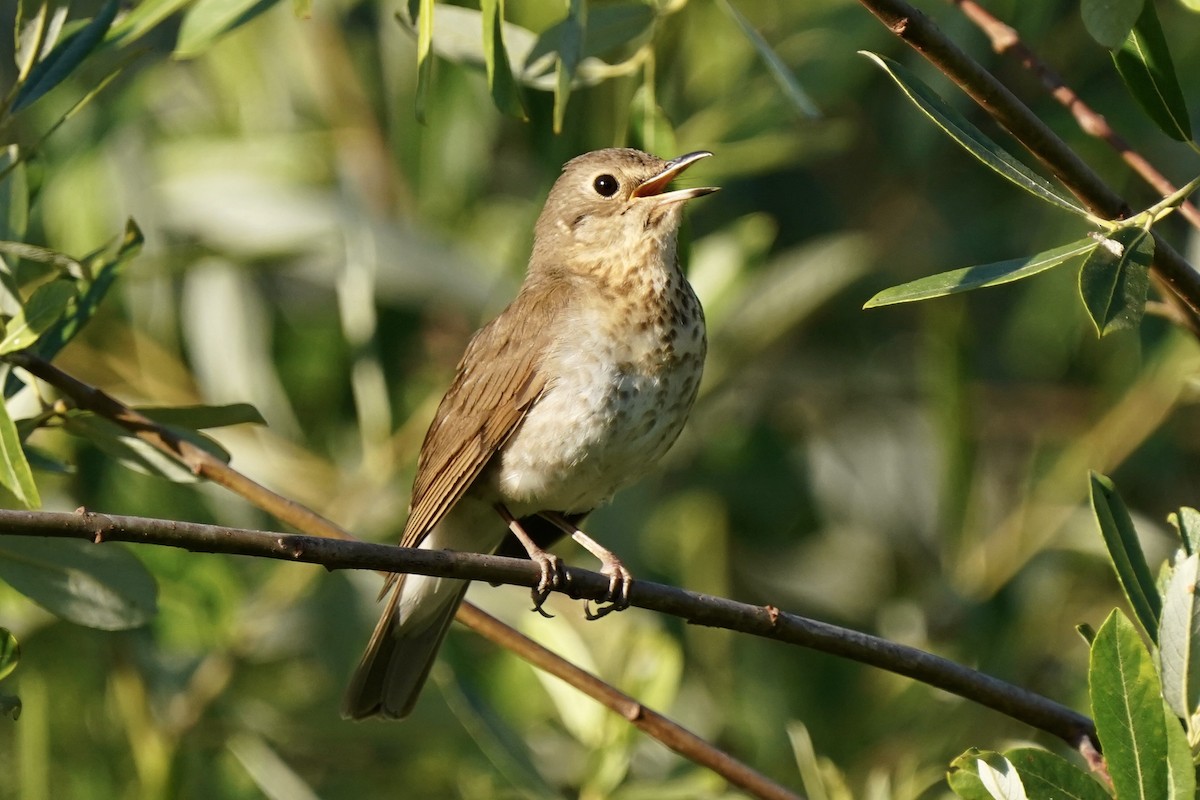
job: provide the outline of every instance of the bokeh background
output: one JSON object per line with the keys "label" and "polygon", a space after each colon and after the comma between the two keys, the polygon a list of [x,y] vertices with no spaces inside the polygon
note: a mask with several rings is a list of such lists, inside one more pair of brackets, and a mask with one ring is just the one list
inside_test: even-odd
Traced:
{"label": "bokeh background", "polygon": [[[479,61],[478,15],[437,3],[434,66],[417,120],[416,41],[397,2],[319,0],[308,6],[260,2],[248,22],[221,36],[176,13],[137,41],[145,49],[100,96],[49,138],[39,159],[29,241],[78,255],[96,249],[135,218],[147,241],[96,320],[56,363],[133,404],[253,403],[270,424],[218,431],[237,468],[373,541],[398,539],[420,440],[470,333],[514,296],[529,252],[533,222],[562,162],[585,150],[632,143],[666,157],[703,148],[717,154],[690,171],[684,183],[724,189],[689,206],[687,263],[712,331],[707,376],[687,431],[658,471],[591,518],[588,531],[623,556],[635,576],[803,613],[928,649],[1086,710],[1086,646],[1073,627],[1101,621],[1120,598],[1085,503],[1088,468],[1113,475],[1154,558],[1168,552],[1167,513],[1198,502],[1197,342],[1152,316],[1137,331],[1096,340],[1068,266],[1013,285],[911,306],[862,311],[876,290],[934,272],[1033,253],[1083,236],[1078,220],[1047,209],[981,167],[934,128],[858,50],[882,52],[912,67],[972,120],[1014,149],[968,102],[852,0],[731,0],[823,114],[808,118],[722,1],[587,2],[590,17],[616,29],[571,96],[556,135],[551,92],[526,85],[527,122],[498,112]],[[143,547],[135,549],[159,582],[160,613],[148,628],[114,635],[63,623],[0,585],[0,622],[20,637],[24,660],[7,684],[25,703],[19,722],[0,721],[0,798],[312,797],[499,798],[720,798],[741,796],[585,699],[460,629],[454,629],[415,715],[403,724],[352,724],[337,717],[338,697],[374,622],[377,576]],[[1018,739],[1058,745],[998,715],[916,683],[829,657],[633,610],[588,624],[579,605],[555,596],[552,621],[530,614],[524,589],[474,586],[470,599],[780,781],[815,794],[818,771],[832,797],[941,798],[945,764],[971,745],[998,749]],[[216,486],[174,484],[130,471],[81,440],[41,432],[37,443],[75,461],[73,475],[38,475],[46,505],[272,529],[278,524]],[[1180,184],[1196,173],[1196,155],[1159,134],[1125,93],[1106,53],[1086,36],[1075,2],[989,2],[1139,149]],[[999,58],[950,3],[921,4],[963,47],[992,68],[1137,207],[1153,196],[1013,63]],[[1192,110],[1200,108],[1200,17],[1173,0],[1158,6]],[[8,135],[31,140],[89,85],[84,71],[24,114]],[[539,35],[564,17],[565,2],[509,0],[507,20]],[[1196,256],[1195,236],[1174,219],[1163,230]],[[98,53],[96,75],[124,50]],[[559,548],[574,564],[592,564],[573,547]]]}

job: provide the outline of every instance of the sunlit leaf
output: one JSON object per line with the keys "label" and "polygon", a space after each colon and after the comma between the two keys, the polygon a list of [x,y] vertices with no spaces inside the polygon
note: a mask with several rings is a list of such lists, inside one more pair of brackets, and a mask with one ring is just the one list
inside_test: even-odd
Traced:
{"label": "sunlit leaf", "polygon": [[1164,723],[1167,736],[1168,800],[1196,800],[1196,774],[1191,751],[1186,732],[1180,722],[1164,704]]}
{"label": "sunlit leaf", "polygon": [[138,406],[136,410],[158,423],[167,426],[188,428],[196,430],[223,427],[241,424],[253,424],[266,425],[266,421],[254,406],[246,403],[240,403],[220,406],[190,406],[156,407]]}
{"label": "sunlit leaf", "polygon": [[879,292],[865,304],[863,308],[869,308],[928,299],[1011,282],[1026,278],[1052,268],[1097,248],[1097,243],[1089,239],[1084,239],[1025,258],[1014,259],[969,267],[929,276]]}
{"label": "sunlit leaf", "polygon": [[1200,556],[1192,554],[1176,565],[1165,594],[1158,638],[1158,655],[1164,698],[1172,712],[1178,717],[1185,719],[1190,718],[1200,706],[1200,603],[1196,596],[1197,584],[1200,579]]}
{"label": "sunlit leaf", "polygon": [[0,538],[0,579],[56,615],[74,623],[103,630],[119,630],[137,627],[146,623],[156,612],[156,587],[153,579],[139,560],[123,547],[113,544],[98,545],[72,539],[8,536]]}
{"label": "sunlit leaf", "polygon": [[1161,600],[1129,514],[1110,479],[1092,471],[1089,479],[1091,499],[1094,515],[1106,545],[1120,584],[1139,622],[1152,640],[1156,640],[1161,612]]}
{"label": "sunlit leaf", "polygon": [[1079,276],[1080,295],[1099,335],[1103,336],[1118,331],[1137,327],[1143,315],[1149,288],[1149,271],[1154,249],[1153,238],[1144,230],[1137,228],[1126,228],[1117,231],[1101,240],[1082,265]]}
{"label": "sunlit leaf", "polygon": [[734,19],[766,65],[787,99],[805,118],[816,119],[822,116],[820,111],[803,88],[791,70],[761,35],[729,0],[720,0],[720,4]]}
{"label": "sunlit leaf", "polygon": [[4,628],[0,628],[0,680],[6,678],[16,667],[20,660],[20,648],[18,640],[10,631]]}
{"label": "sunlit leaf", "polygon": [[980,759],[975,763],[980,782],[994,800],[1029,800],[1020,776],[1013,765],[1006,759],[998,766],[993,766],[985,760]]}
{"label": "sunlit leaf", "polygon": [[20,312],[11,319],[5,328],[4,336],[0,341],[0,355],[27,348],[34,344],[42,334],[61,319],[72,300],[76,299],[76,289],[73,281],[63,280],[53,280],[38,287],[33,293]]}
{"label": "sunlit leaf", "polygon": [[[1120,46],[1133,27],[1141,12],[1145,0],[1081,0],[1080,7],[1084,25],[1090,36],[1100,44],[1111,50]],[[1152,5],[1153,0],[1149,0],[1146,5]]]}
{"label": "sunlit leaf", "polygon": [[946,774],[947,782],[956,795],[965,800],[994,800],[994,796],[985,785],[980,775],[980,765],[1003,765],[1008,763],[1004,756],[996,752],[971,748],[952,761]]}
{"label": "sunlit leaf", "polygon": [[1168,797],[1167,738],[1160,684],[1150,656],[1133,625],[1120,611],[1114,610],[1099,629],[1090,654],[1089,683],[1093,716],[1117,798],[1157,799]]}
{"label": "sunlit leaf", "polygon": [[[33,17],[23,22],[20,28],[14,53],[14,59],[18,72],[18,82],[25,80],[36,62],[42,47],[47,26],[47,18],[49,7],[47,2],[43,2],[38,6],[38,10]],[[59,10],[65,15],[66,8],[62,6]]]}
{"label": "sunlit leaf", "polygon": [[193,58],[209,50],[218,39],[253,19],[274,5],[276,0],[195,0],[184,14],[173,55],[181,59]]}
{"label": "sunlit leaf", "polygon": [[1086,218],[1089,213],[1067,194],[1024,165],[969,122],[926,84],[897,62],[874,53],[859,51],[874,61],[888,73],[908,97],[931,119],[966,150],[987,166],[1016,185],[1046,202]]}
{"label": "sunlit leaf", "polygon": [[1004,752],[1006,756],[1016,769],[1030,798],[1058,798],[1062,800],[1110,800],[1109,794],[1096,780],[1072,763],[1052,752],[1037,748],[1018,748]]}
{"label": "sunlit leaf", "polygon": [[483,32],[483,47],[489,87],[495,104],[504,113],[523,120],[528,118],[516,83],[513,76],[503,34],[504,28],[504,0],[482,0],[481,5]]}
{"label": "sunlit leaf", "polygon": [[1170,514],[1168,518],[1169,523],[1176,529],[1185,551],[1188,555],[1200,553],[1200,511],[1189,507],[1182,507],[1179,512]]}
{"label": "sunlit leaf", "polygon": [[1154,7],[1154,0],[1146,0],[1136,24],[1112,54],[1116,67],[1131,94],[1163,132],[1177,140],[1186,141],[1191,139],[1192,129],[1184,94],[1179,84],[1172,58]]}
{"label": "sunlit leaf", "polygon": [[41,505],[40,496],[24,451],[18,431],[9,413],[5,403],[0,402],[0,484],[12,494],[15,499],[27,508],[36,508]]}
{"label": "sunlit leaf", "polygon": [[17,112],[28,106],[54,88],[78,67],[104,38],[116,15],[120,5],[119,0],[107,0],[95,17],[83,27],[63,40],[43,59],[33,67],[14,100],[13,111]]}
{"label": "sunlit leaf", "polygon": [[127,46],[137,40],[173,15],[193,2],[193,0],[141,0],[110,29],[105,42],[106,46]]}
{"label": "sunlit leaf", "polygon": [[418,79],[415,104],[416,118],[423,123],[425,119],[425,113],[432,76],[433,59],[432,54],[432,46],[434,27],[434,0],[417,0],[418,11],[415,20],[417,28],[417,65]]}

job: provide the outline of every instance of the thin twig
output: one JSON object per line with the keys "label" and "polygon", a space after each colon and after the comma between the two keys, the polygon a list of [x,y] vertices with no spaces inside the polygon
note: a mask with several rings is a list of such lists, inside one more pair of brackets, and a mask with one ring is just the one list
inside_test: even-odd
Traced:
{"label": "thin twig", "polygon": [[[947,0],[954,5],[990,39],[994,52],[1003,55],[1011,55],[1038,78],[1050,94],[1073,115],[1082,130],[1089,135],[1101,139],[1120,155],[1123,160],[1157,192],[1164,196],[1172,195],[1178,188],[1141,154],[1122,136],[1113,129],[1104,116],[1094,110],[1067,85],[1061,75],[1024,42],[1016,30],[973,0]],[[1179,212],[1195,227],[1200,229],[1200,211],[1190,202],[1186,201],[1179,206]]]}
{"label": "thin twig", "polygon": [[781,800],[796,800],[797,795],[710,745],[686,729],[571,663],[565,661],[537,643],[474,606],[465,606],[456,617],[459,621],[488,640],[518,654],[533,666],[555,676],[600,702],[638,728],[676,752],[722,775],[733,784],[760,797]]}
{"label": "thin twig", "polygon": [[[275,553],[236,550],[239,537],[228,530],[171,521],[160,521],[163,527],[156,531],[154,525],[140,526],[141,537],[130,541],[179,546],[175,536],[195,536],[189,549],[199,552],[223,552],[320,562],[293,552],[287,556],[289,549],[307,541],[309,553],[323,550],[324,546],[357,546],[395,551],[401,549],[361,543],[349,532],[308,508],[262,486],[208,453],[99,389],[77,379],[42,359],[23,352],[6,355],[7,360],[59,389],[80,408],[91,411],[116,422],[142,440],[184,464],[196,474],[221,485],[309,536],[299,537],[283,533],[275,534]],[[707,766],[727,780],[762,798],[799,797],[764,779],[754,782],[755,771],[725,753],[714,759],[715,748],[690,734],[662,742],[695,763]],[[76,523],[87,519],[82,535],[95,541],[121,537],[115,521],[136,519],[81,513],[75,516]],[[514,629],[506,643],[518,656],[552,666],[555,674],[576,669],[568,660],[544,650],[532,656]],[[578,688],[602,703],[606,701],[598,686],[617,691],[595,678]],[[457,617],[462,621],[488,616],[468,603],[461,604]],[[29,528],[45,520],[43,515],[30,513],[23,524]],[[410,554],[457,555],[441,551],[411,550]],[[507,627],[496,619],[489,627],[495,631]],[[526,568],[533,565],[519,560],[501,559]],[[653,737],[657,735],[658,727],[642,728]],[[386,572],[398,571],[385,565],[377,568]],[[63,523],[74,515],[59,515]]]}
{"label": "thin twig", "polygon": [[[1096,215],[1112,220],[1128,217],[1131,212],[1129,205],[1036,115],[1006,87],[942,33],[925,14],[903,0],[858,0],[891,31],[912,47],[954,82],[1038,159],[1060,181]],[[1193,315],[1200,315],[1200,274],[1159,233],[1151,231],[1155,241],[1153,270],[1171,292],[1187,304]]]}
{"label": "thin twig", "polygon": [[[1034,693],[927,652],[856,631],[780,611],[774,606],[757,606],[646,581],[634,581],[629,595],[630,605],[679,617],[692,624],[722,628],[813,649],[884,669],[948,691],[1063,739],[1074,747],[1094,737],[1094,725],[1086,716]],[[85,512],[71,513],[0,511],[0,534],[74,537],[98,541],[110,540],[180,547],[196,552],[237,554],[324,565],[327,569],[364,569],[412,573],[530,587],[538,585],[542,571],[528,560],[440,550],[413,549],[353,541]],[[610,578],[597,572],[568,568],[570,597],[599,600],[607,596]]]}

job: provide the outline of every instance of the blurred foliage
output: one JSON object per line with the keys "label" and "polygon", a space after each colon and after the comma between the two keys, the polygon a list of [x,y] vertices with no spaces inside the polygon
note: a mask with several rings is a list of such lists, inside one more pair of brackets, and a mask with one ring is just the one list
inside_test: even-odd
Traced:
{"label": "blurred foliage", "polygon": [[[238,469],[376,541],[398,538],[419,442],[469,333],[510,299],[522,274],[539,205],[564,160],[589,149],[627,143],[667,156],[703,148],[717,153],[687,178],[725,189],[688,210],[689,272],[708,313],[712,340],[706,382],[689,426],[660,469],[589,520],[589,529],[642,577],[818,616],[931,650],[1085,709],[1088,651],[1073,627],[1101,624],[1122,597],[1086,508],[1088,468],[1114,475],[1155,563],[1171,548],[1165,515],[1191,499],[1200,462],[1195,342],[1157,317],[1099,341],[1067,272],[931,302],[863,312],[861,305],[881,289],[953,266],[1015,258],[1078,238],[1077,224],[997,180],[928,123],[857,50],[901,60],[990,137],[1004,139],[981,114],[851,0],[568,4],[575,18],[624,20],[616,39],[573,41],[566,2],[484,2],[485,11],[432,3],[431,32],[413,31],[413,4],[146,0],[118,18],[89,57],[5,119],[7,141],[36,156],[7,178],[3,235],[60,253],[99,253],[134,218],[146,241],[56,364],[132,403],[160,406],[254,404],[268,424],[213,432]],[[1,689],[22,699],[20,721],[0,720],[0,798],[193,797],[737,797],[727,786],[506,654],[456,631],[413,718],[402,724],[351,724],[337,718],[337,698],[376,616],[377,577],[141,547],[135,554],[158,580],[157,615],[148,627],[115,633],[76,628],[0,586],[0,622],[20,640],[23,660]],[[553,621],[528,614],[524,590],[474,586],[471,599],[787,785],[823,783],[829,797],[944,797],[943,767],[970,745],[1054,744],[1003,718],[909,680],[780,645],[687,626],[635,610],[586,624],[578,605],[556,596]],[[33,464],[43,505],[271,528],[273,521],[214,486],[182,485],[126,469],[91,442],[51,428],[29,438],[57,472]],[[1195,157],[1143,115],[1082,23],[1078,3],[998,0],[990,5],[1167,174],[1195,172]],[[1022,96],[1139,208],[1156,199],[947,4],[924,9]],[[1180,2],[1156,4],[1192,109],[1200,107],[1198,21]],[[482,20],[498,18],[514,67],[508,79],[478,61]],[[81,2],[57,22],[76,40],[114,5]],[[575,54],[527,72],[517,52],[536,55],[558,25],[557,52]],[[6,2],[0,28],[34,17],[32,6]],[[13,54],[0,42],[0,82],[16,84]],[[1176,218],[1162,232],[1200,252]],[[801,95],[825,114],[808,118]]]}

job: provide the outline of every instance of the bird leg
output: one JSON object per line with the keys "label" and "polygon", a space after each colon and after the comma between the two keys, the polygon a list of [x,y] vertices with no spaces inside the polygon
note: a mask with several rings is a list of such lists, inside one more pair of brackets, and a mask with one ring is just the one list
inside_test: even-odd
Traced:
{"label": "bird leg", "polygon": [[543,616],[549,618],[553,616],[544,610],[543,606],[552,591],[568,586],[569,578],[561,559],[539,547],[526,532],[517,520],[502,503],[496,503],[495,508],[506,523],[509,529],[525,548],[531,560],[540,567],[541,575],[538,585],[530,591],[535,605],[533,609]]}
{"label": "bird leg", "polygon": [[585,600],[585,616],[590,620],[598,619],[612,612],[626,609],[630,606],[629,594],[633,579],[631,573],[614,553],[601,545],[558,513],[552,512],[540,512],[540,515],[570,535],[578,543],[601,561],[602,566],[601,573],[609,577],[609,586],[607,594],[602,602],[607,602],[608,606],[599,606],[593,611],[589,600]]}

